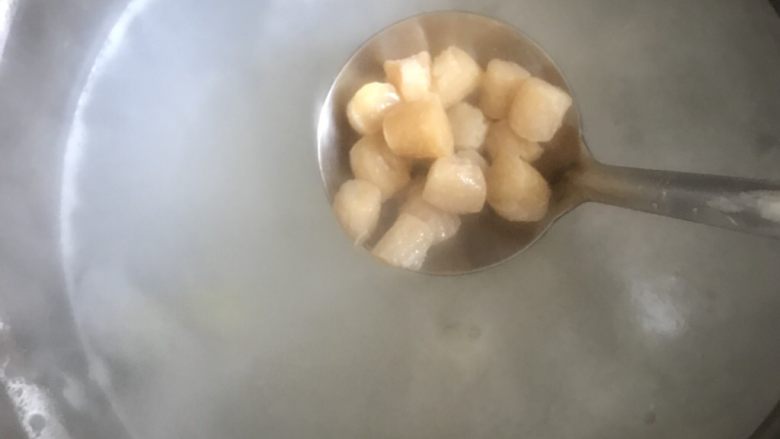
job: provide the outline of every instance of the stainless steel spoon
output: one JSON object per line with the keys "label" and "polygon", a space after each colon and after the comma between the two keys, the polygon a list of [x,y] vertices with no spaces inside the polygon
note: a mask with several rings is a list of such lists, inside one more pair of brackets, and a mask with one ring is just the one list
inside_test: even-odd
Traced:
{"label": "stainless steel spoon", "polygon": [[[580,114],[575,101],[561,128],[536,166],[549,181],[553,190],[549,213],[544,220],[534,223],[512,223],[499,218],[488,207],[480,214],[463,217],[463,226],[456,237],[431,249],[422,271],[433,274],[458,274],[486,268],[504,261],[529,247],[560,217],[582,203],[592,201],[780,239],[780,182],[621,167],[602,164],[594,159],[581,135]],[[517,62],[535,75],[572,93],[559,68],[535,42],[518,30],[501,21],[472,13],[446,11],[415,16],[391,25],[373,36],[353,54],[334,81],[320,112],[317,131],[319,165],[327,194],[330,201],[342,182],[351,177],[348,156],[349,148],[358,139],[346,120],[345,107],[352,94],[363,84],[383,77],[382,62],[427,50],[434,55],[452,44],[470,52],[483,67],[493,57]],[[395,213],[390,205],[378,233],[388,226]]]}

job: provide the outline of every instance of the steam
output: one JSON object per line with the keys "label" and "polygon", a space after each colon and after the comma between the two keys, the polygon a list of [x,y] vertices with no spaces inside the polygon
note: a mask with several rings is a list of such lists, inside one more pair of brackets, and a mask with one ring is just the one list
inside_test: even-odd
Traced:
{"label": "steam", "polygon": [[0,0],[0,60],[2,60],[2,56],[7,38],[11,25],[12,19],[16,10],[17,3],[16,0]]}

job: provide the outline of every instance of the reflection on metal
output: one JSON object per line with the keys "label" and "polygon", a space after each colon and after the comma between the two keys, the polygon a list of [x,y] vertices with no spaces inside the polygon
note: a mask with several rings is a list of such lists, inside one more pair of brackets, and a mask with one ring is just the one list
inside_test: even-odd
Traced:
{"label": "reflection on metal", "polygon": [[[104,68],[116,54],[121,42],[133,20],[150,4],[152,0],[135,0],[130,1],[109,33],[89,72],[85,85],[79,96],[65,150],[63,161],[59,216],[60,238],[60,248],[66,285],[70,294],[73,290],[74,275],[71,269],[72,265],[68,263],[77,251],[75,244],[71,223],[72,217],[79,204],[78,192],[76,187],[87,137],[84,119],[84,110],[89,103],[95,80],[100,76]],[[103,390],[110,395],[112,391],[104,365],[93,359],[89,363],[91,377],[102,384]],[[66,387],[64,395],[68,401],[77,406],[83,399],[83,393],[76,387]],[[128,425],[122,417],[121,412],[114,410],[126,429]],[[67,438],[66,434],[51,438]]]}
{"label": "reflection on metal", "polygon": [[89,73],[84,87],[78,99],[71,129],[66,146],[62,175],[60,206],[60,240],[67,286],[70,290],[73,284],[68,262],[75,252],[70,223],[71,217],[78,205],[78,200],[76,184],[86,136],[85,124],[83,118],[84,109],[89,103],[95,78],[99,77],[105,66],[117,52],[119,45],[133,20],[147,7],[151,0],[133,0],[128,5],[110,32]]}

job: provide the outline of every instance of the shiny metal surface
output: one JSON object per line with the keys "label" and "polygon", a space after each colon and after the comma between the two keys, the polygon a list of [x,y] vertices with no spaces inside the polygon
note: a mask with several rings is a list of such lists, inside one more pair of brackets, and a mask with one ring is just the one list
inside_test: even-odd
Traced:
{"label": "shiny metal surface", "polygon": [[[346,120],[345,112],[346,104],[358,88],[367,82],[383,80],[382,62],[387,59],[398,59],[426,49],[434,55],[451,45],[456,45],[471,53],[479,64],[484,66],[493,58],[512,60],[526,67],[532,74],[571,92],[562,74],[545,52],[528,37],[502,21],[471,13],[455,11],[441,11],[412,17],[387,27],[374,35],[357,50],[338,74],[323,104],[317,127],[317,149],[320,168],[329,201],[334,196],[340,185],[352,176],[349,164],[349,148],[359,138]],[[548,217],[539,223],[514,223],[503,220],[488,208],[479,214],[462,216],[462,229],[455,237],[431,248],[421,271],[433,274],[459,274],[487,267],[506,260],[531,244],[562,214],[576,205],[578,201],[559,189],[565,186],[556,184],[567,170],[581,162],[588,152],[580,140],[580,117],[576,104],[567,114],[564,124],[554,139],[548,143],[548,151],[537,166],[553,186],[555,192]],[[378,228],[375,238],[381,235],[393,223],[392,206],[385,205],[384,220]],[[370,239],[366,244],[369,249],[373,243]]]}
{"label": "shiny metal surface", "polygon": [[[545,145],[546,153],[536,166],[551,184],[552,194],[548,215],[537,223],[513,223],[502,219],[489,208],[477,215],[463,215],[464,225],[454,238],[432,248],[421,271],[431,274],[462,274],[489,267],[506,260],[529,247],[560,217],[584,202],[593,201],[771,237],[780,238],[780,180],[773,181],[636,169],[603,165],[596,162],[582,138],[580,125],[581,117],[575,102],[555,137]],[[572,93],[558,67],[534,41],[507,23],[485,16],[459,11],[440,11],[415,16],[386,27],[374,35],[355,52],[336,77],[322,106],[317,124],[317,150],[320,169],[328,198],[330,202],[342,183],[353,177],[349,162],[349,150],[359,137],[349,124],[345,113],[348,101],[364,83],[386,80],[381,64],[386,60],[403,58],[425,50],[434,55],[452,45],[465,49],[483,67],[493,58],[513,61],[525,67],[531,74]],[[384,213],[383,219],[374,235],[375,239],[390,227],[396,215]],[[392,203],[387,203],[383,210],[392,212]],[[365,245],[369,250],[375,241],[369,240]]]}
{"label": "shiny metal surface", "polygon": [[[322,192],[315,150],[316,115],[331,81],[351,52],[376,29],[422,10],[465,8],[505,20],[533,35],[565,71],[582,113],[585,136],[599,159],[630,166],[776,179],[780,163],[779,21],[767,3],[715,1],[702,13],[700,2],[527,1],[509,2],[213,2],[162,1],[50,3],[20,1],[0,65],[1,154],[0,167],[0,309],[3,388],[37,397],[46,414],[43,428],[32,411],[20,412],[21,426],[7,425],[1,416],[3,439],[40,427],[43,435],[78,438],[413,437],[733,438],[749,436],[780,397],[779,244],[772,240],[591,204],[569,213],[531,250],[494,269],[467,276],[441,278],[387,269],[354,249],[343,238]],[[14,391],[0,407],[20,407]]]}
{"label": "shiny metal surface", "polygon": [[758,235],[776,239],[780,238],[780,179],[767,180],[631,168],[604,165],[591,161],[570,175],[568,189],[580,194],[585,201],[594,201],[689,221]]}

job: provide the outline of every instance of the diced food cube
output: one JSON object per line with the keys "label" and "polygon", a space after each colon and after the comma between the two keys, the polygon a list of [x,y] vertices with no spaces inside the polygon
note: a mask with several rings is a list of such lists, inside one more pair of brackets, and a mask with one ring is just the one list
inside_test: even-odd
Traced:
{"label": "diced food cube", "polygon": [[[535,77],[517,63],[493,58],[484,71],[466,51],[451,45],[432,60],[429,52],[424,51],[398,59],[386,60],[383,65],[387,82],[371,82],[362,86],[348,103],[346,110],[350,125],[363,136],[349,150],[350,165],[355,178],[342,184],[333,200],[333,209],[339,221],[357,246],[375,240],[383,203],[393,197],[392,206],[399,206],[399,216],[372,249],[373,255],[391,265],[416,270],[423,266],[430,247],[456,236],[461,227],[461,215],[480,212],[488,203],[500,217],[517,222],[538,222],[547,216],[552,193],[548,183],[532,164],[543,155],[546,145],[560,128],[573,100],[563,89]],[[411,181],[412,175],[426,175]]]}
{"label": "diced food cube", "polygon": [[420,159],[436,158],[453,154],[453,139],[446,113],[438,98],[432,94],[423,99],[409,102],[403,102],[396,105],[386,114],[383,126],[384,136],[391,150],[397,155],[405,158]]}
{"label": "diced food cube", "polygon": [[510,153],[519,157],[529,163],[536,161],[543,153],[543,149],[538,143],[526,140],[517,136],[512,130],[506,121],[504,120],[493,123],[488,131],[485,142],[485,149],[489,158],[494,161],[499,153]]}
{"label": "diced food cube", "polygon": [[481,71],[480,67],[470,55],[456,46],[450,46],[434,58],[432,66],[432,89],[440,98],[445,109],[462,100],[478,87],[480,81]]}
{"label": "diced food cube", "polygon": [[384,62],[384,70],[388,80],[393,85],[404,100],[409,101],[415,100],[423,98],[430,92],[431,80],[431,59],[430,55],[426,50],[406,58],[395,60],[389,60]]}
{"label": "diced food cube", "polygon": [[486,193],[486,182],[482,171],[479,166],[468,159],[456,156],[450,156],[437,159],[432,165],[428,173],[423,193],[423,198],[432,205],[446,212],[458,214],[463,214],[479,212],[485,203]]}
{"label": "diced food cube", "polygon": [[476,150],[469,149],[465,150],[462,150],[454,154],[458,157],[464,158],[471,161],[471,162],[479,167],[483,171],[483,175],[486,172],[489,166],[485,158]]}
{"label": "diced food cube", "polygon": [[378,187],[368,181],[355,179],[344,182],[334,197],[333,208],[338,219],[342,226],[353,240],[356,245],[360,245],[373,233],[379,218],[381,207],[381,192]]}
{"label": "diced food cube", "polygon": [[481,110],[465,102],[461,102],[451,107],[447,112],[449,122],[452,132],[455,149],[477,149],[481,147],[484,141],[486,133],[488,129],[488,123]]}
{"label": "diced food cube", "polygon": [[534,167],[515,155],[509,154],[499,154],[491,165],[486,176],[488,191],[487,200],[491,207],[502,217],[510,221],[531,222],[543,219],[547,211],[551,191],[545,179]]}
{"label": "diced food cube", "polygon": [[355,143],[350,152],[350,160],[351,168],[355,177],[372,183],[380,189],[383,200],[387,200],[410,182],[410,165],[404,160],[393,153],[388,147],[381,134],[374,134],[362,138]]}
{"label": "diced food cube", "polygon": [[372,82],[364,85],[358,90],[349,102],[347,106],[347,115],[350,125],[359,133],[363,135],[376,133],[382,129],[382,122],[385,114],[391,107],[401,100],[394,87],[390,83]]}
{"label": "diced food cube", "polygon": [[391,265],[414,270],[419,270],[422,266],[428,251],[434,240],[434,233],[426,222],[409,213],[401,213],[397,220],[378,242],[372,251],[373,255]]}
{"label": "diced food cube", "polygon": [[506,117],[511,103],[519,87],[524,80],[530,77],[530,73],[522,67],[515,63],[498,59],[492,59],[488,64],[484,75],[483,75],[480,99],[480,107],[486,116],[493,119],[502,119]]}
{"label": "diced food cube", "polygon": [[544,142],[551,140],[561,125],[565,115],[572,103],[572,99],[565,91],[538,78],[531,77],[523,81],[512,102],[508,119],[511,128],[517,135],[531,141]]}
{"label": "diced food cube", "polygon": [[433,244],[438,243],[448,239],[455,235],[460,227],[461,221],[458,215],[445,212],[433,206],[422,198],[422,194],[424,182],[420,180],[410,188],[405,201],[400,210],[401,212],[410,214],[426,222],[430,227],[433,233],[434,239]]}

